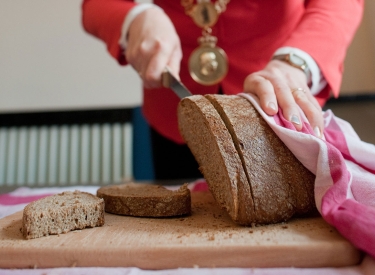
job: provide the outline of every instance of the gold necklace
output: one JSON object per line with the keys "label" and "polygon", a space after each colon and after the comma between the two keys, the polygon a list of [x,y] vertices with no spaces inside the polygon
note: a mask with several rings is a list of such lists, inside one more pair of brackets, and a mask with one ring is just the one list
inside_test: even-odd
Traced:
{"label": "gold necklace", "polygon": [[219,83],[226,75],[228,71],[228,61],[227,56],[223,49],[217,46],[217,37],[211,35],[212,31],[211,27],[215,26],[220,14],[226,10],[226,7],[230,0],[217,0],[214,4],[209,0],[197,0],[197,4],[194,4],[194,0],[181,0],[181,4],[184,8],[186,14],[192,18],[196,25],[202,28],[202,36],[198,38],[199,45],[192,53],[189,59],[189,71],[192,78],[197,82],[203,85],[213,85]]}

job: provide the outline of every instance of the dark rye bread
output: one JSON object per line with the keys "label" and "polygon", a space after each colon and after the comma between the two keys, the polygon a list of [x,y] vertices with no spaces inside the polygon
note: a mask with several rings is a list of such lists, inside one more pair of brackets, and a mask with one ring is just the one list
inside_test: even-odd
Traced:
{"label": "dark rye bread", "polygon": [[31,239],[51,235],[66,233],[70,231],[90,227],[102,226],[104,223],[104,201],[89,193],[77,191],[72,192],[69,191],[46,197],[33,202],[24,207],[22,225],[22,231],[24,238]]}
{"label": "dark rye bread", "polygon": [[[202,102],[203,96],[189,97],[181,101],[178,109],[180,131],[201,167],[210,165],[213,170],[207,171],[201,170],[215,198],[221,194],[228,183],[219,180],[214,176],[217,170],[226,170],[215,158],[205,159],[200,155],[213,154],[205,149],[206,132],[213,132],[208,125],[212,124],[223,123],[231,137],[227,142],[227,146],[236,148],[235,154],[239,157],[246,177],[246,181],[237,182],[237,190],[241,189],[247,194],[242,194],[243,199],[236,198],[240,202],[238,212],[243,214],[241,220],[231,218],[236,222],[245,225],[274,223],[284,221],[296,214],[306,213],[314,208],[314,175],[303,166],[277,136],[258,113],[248,100],[239,96],[213,95],[206,95],[205,102],[218,112],[221,122],[217,122],[217,116],[215,116],[216,122],[207,122],[207,117],[196,111],[192,112],[190,117],[186,118],[187,109],[197,101]],[[196,127],[197,123],[207,129],[201,130]],[[198,144],[199,148],[192,148]],[[195,132],[190,132],[192,127]],[[229,156],[221,156],[226,159]],[[207,162],[214,162],[208,165]]]}
{"label": "dark rye bread", "polygon": [[179,189],[175,191],[166,189],[165,187],[159,185],[143,184],[128,183],[124,184],[101,187],[97,192],[97,196],[104,199],[105,203],[105,211],[113,214],[146,217],[168,217],[186,215],[191,214],[191,196],[187,184],[182,185]]}
{"label": "dark rye bread", "polygon": [[314,205],[314,182],[315,176],[302,165],[285,145],[277,136],[248,100],[240,96],[212,95],[206,96],[217,110],[227,127],[233,139],[241,159],[244,164],[247,177],[251,187],[251,192],[255,210],[254,217],[257,223],[262,223],[275,222],[288,219],[296,213],[298,214],[305,213],[311,210]]}
{"label": "dark rye bread", "polygon": [[248,208],[238,207],[242,205],[250,203],[244,198],[249,196],[249,185],[241,161],[228,131],[219,114],[210,102],[204,96],[196,95],[182,100],[179,105],[178,111],[178,115],[180,131],[188,146],[199,164],[199,168],[206,180],[215,199],[229,214],[234,221],[241,224],[246,224],[248,215],[244,213]]}

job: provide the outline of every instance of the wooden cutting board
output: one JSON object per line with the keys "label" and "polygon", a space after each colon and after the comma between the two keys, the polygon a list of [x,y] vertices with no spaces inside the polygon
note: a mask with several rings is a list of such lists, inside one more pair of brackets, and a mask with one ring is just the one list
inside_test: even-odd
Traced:
{"label": "wooden cutting board", "polygon": [[144,269],[168,269],[182,267],[317,267],[331,266],[336,267],[357,264],[360,260],[360,253],[334,229],[319,217],[296,219],[280,224],[252,228],[239,226],[233,223],[227,214],[218,207],[209,192],[192,193],[192,215],[187,217],[159,219],[129,217],[106,214],[104,226],[29,240],[24,240],[20,231],[22,212],[17,213],[0,220],[0,268],[37,268],[80,266],[107,266],[138,267]]}

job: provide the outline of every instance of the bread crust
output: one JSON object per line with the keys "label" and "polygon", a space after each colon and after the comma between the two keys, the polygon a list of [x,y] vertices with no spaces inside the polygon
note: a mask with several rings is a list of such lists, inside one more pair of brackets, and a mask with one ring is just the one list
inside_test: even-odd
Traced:
{"label": "bread crust", "polygon": [[175,191],[169,190],[164,187],[159,185],[127,183],[126,184],[106,186],[98,189],[97,196],[104,199],[105,203],[105,211],[113,214],[146,217],[168,217],[186,215],[191,214],[191,196],[187,184],[182,185],[179,189]]}
{"label": "bread crust", "polygon": [[314,206],[314,184],[315,176],[302,165],[273,131],[270,127],[249,101],[241,96],[215,95],[206,96],[218,111],[232,137],[244,166],[252,194],[252,199],[254,203],[254,214],[252,221],[258,224],[273,223],[287,220],[296,213],[301,214],[310,211]]}
{"label": "bread crust", "polygon": [[[178,113],[180,131],[187,144],[201,167],[202,172],[216,200],[224,207],[235,222],[243,225],[266,224],[284,221],[289,219],[295,214],[305,213],[315,208],[314,195],[314,182],[315,176],[303,166],[277,136],[248,100],[240,96],[214,95],[188,97],[182,100],[179,105]],[[238,192],[231,192],[232,196],[227,196],[229,184],[211,175],[218,173],[226,174],[234,161],[238,172],[242,169],[241,180],[234,180],[231,189]],[[228,206],[237,203],[236,213]],[[218,116],[206,115],[208,109],[210,114],[217,112]],[[220,125],[222,130],[216,131],[216,125]],[[234,150],[220,150],[227,147],[234,148]],[[221,177],[228,178],[229,183],[234,176]],[[218,159],[231,160],[228,162],[218,160]],[[211,156],[220,155],[220,158]]]}
{"label": "bread crust", "polygon": [[51,235],[66,233],[73,230],[82,229],[89,227],[95,227],[104,225],[104,201],[89,193],[78,191],[72,192],[69,191],[46,197],[33,202],[24,207],[22,225],[22,233],[25,239],[31,239]]}
{"label": "bread crust", "polygon": [[242,164],[230,135],[218,112],[206,98],[199,95],[184,98],[180,103],[178,107],[178,119],[180,132],[193,154],[199,165],[200,170],[204,176],[215,199],[228,213],[235,222],[242,224],[246,222],[248,218],[243,212],[239,210],[239,205],[243,204],[244,197],[248,197],[249,186]]}

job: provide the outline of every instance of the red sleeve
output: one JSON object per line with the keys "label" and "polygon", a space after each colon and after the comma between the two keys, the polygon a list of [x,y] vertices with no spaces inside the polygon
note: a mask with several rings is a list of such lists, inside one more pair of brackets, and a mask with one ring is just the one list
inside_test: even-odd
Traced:
{"label": "red sleeve", "polygon": [[121,34],[121,30],[124,19],[130,9],[136,5],[133,1],[117,0],[84,0],[82,6],[82,21],[84,29],[89,33],[104,41],[110,54],[116,59],[117,59],[120,64],[125,65],[126,61],[118,42]]}
{"label": "red sleeve", "polygon": [[310,0],[306,2],[306,8],[305,13],[293,34],[286,40],[282,46],[289,46],[298,48],[310,54],[318,64],[324,76],[328,83],[328,85],[317,97],[323,100],[329,96],[331,90],[335,96],[338,96],[343,74],[343,65],[347,49],[353,38],[362,18],[364,0]]}

